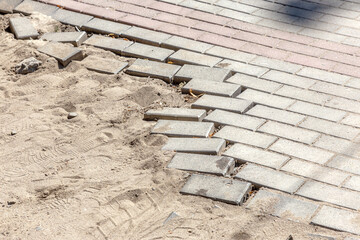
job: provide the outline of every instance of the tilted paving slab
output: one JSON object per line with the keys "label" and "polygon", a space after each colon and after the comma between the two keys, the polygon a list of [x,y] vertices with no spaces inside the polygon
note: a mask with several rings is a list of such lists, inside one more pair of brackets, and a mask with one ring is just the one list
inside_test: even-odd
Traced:
{"label": "tilted paving slab", "polygon": [[155,134],[162,134],[166,135],[170,137],[205,137],[203,138],[209,137],[209,135],[213,133],[215,129],[213,123],[203,122],[180,121],[172,120],[159,120],[150,133]]}
{"label": "tilted paving slab", "polygon": [[307,116],[287,111],[260,105],[256,105],[248,111],[245,113],[248,115],[262,118],[276,121],[286,123],[292,125],[296,125],[305,119],[305,117]]}
{"label": "tilted paving slab", "polygon": [[180,49],[169,57],[169,61],[182,65],[187,64],[199,65],[212,67],[214,66],[222,60],[223,59],[203,54],[190,51],[186,50]]}
{"label": "tilted paving slab", "polygon": [[311,218],[315,213],[319,206],[318,204],[313,203],[300,199],[294,198],[293,196],[271,192],[267,190],[261,189],[255,195],[249,202],[245,207],[255,210],[259,210],[265,213],[282,218],[286,218],[293,221],[302,222],[310,222]]}
{"label": "tilted paving slab", "polygon": [[113,59],[103,58],[95,56],[89,56],[80,63],[88,69],[94,71],[101,73],[110,74],[117,74],[121,71],[126,67],[127,67],[129,63],[120,61]]}
{"label": "tilted paving slab", "polygon": [[266,93],[249,89],[244,90],[241,94],[236,97],[238,98],[248,100],[263,105],[276,108],[285,109],[294,103],[296,101],[291,99],[278,96],[276,96]]}
{"label": "tilted paving slab", "polygon": [[238,95],[241,91],[241,87],[237,85],[229,83],[210,81],[208,81],[204,79],[191,79],[186,85],[182,87],[182,93],[190,93],[190,91],[195,94],[204,94],[202,93],[213,95],[229,97],[234,97]]}
{"label": "tilted paving slab", "polygon": [[24,0],[0,0],[0,13],[13,13],[14,10],[16,6],[17,6]]}
{"label": "tilted paving slab", "polygon": [[241,205],[244,201],[248,194],[251,189],[251,184],[246,182],[219,177],[210,176],[197,174],[193,174],[187,181],[179,193],[187,194],[209,198],[218,201],[222,201],[228,203],[237,205]]}
{"label": "tilted paving slab", "polygon": [[9,22],[11,31],[12,31],[17,39],[22,39],[37,38],[39,35],[38,31],[36,30],[30,20],[26,18],[22,17],[19,17],[15,18],[10,18]]}
{"label": "tilted paving slab", "polygon": [[210,81],[223,82],[223,81],[231,76],[231,71],[226,69],[217,68],[213,68],[209,67],[192,65],[185,64],[176,74],[174,79],[174,83],[175,82],[189,81],[194,78],[203,79]]}
{"label": "tilted paving slab", "polygon": [[177,36],[171,36],[171,37],[162,42],[161,45],[163,47],[175,50],[183,49],[192,51],[197,52],[203,53],[207,50],[214,46],[213,45],[185,38]]}
{"label": "tilted paving slab", "polygon": [[360,162],[358,159],[352,158],[346,156],[340,155],[336,155],[331,161],[326,164],[327,166],[341,170],[359,175],[360,175]]}
{"label": "tilted paving slab", "polygon": [[251,65],[235,61],[226,59],[216,64],[216,68],[217,67],[228,69],[235,73],[242,73],[257,77],[259,77],[261,76],[269,70],[269,69],[262,67]]}
{"label": "tilted paving slab", "polygon": [[41,38],[42,40],[59,42],[66,43],[70,43],[77,47],[78,46],[82,44],[87,38],[87,33],[85,32],[56,32],[52,33],[47,33],[43,34]]}
{"label": "tilted paving slab", "polygon": [[206,111],[201,109],[197,109],[177,108],[162,108],[164,109],[148,110],[144,115],[144,119],[149,120],[155,120],[159,119],[172,120],[193,121],[201,121],[205,118],[206,114]]}
{"label": "tilted paving slab", "polygon": [[131,27],[131,28],[122,33],[121,36],[135,41],[157,46],[160,46],[160,44],[171,37],[171,35],[164,33],[154,31],[142,28],[136,27]]}
{"label": "tilted paving slab", "polygon": [[59,9],[51,15],[54,19],[64,24],[66,24],[80,27],[87,23],[88,22],[93,18],[92,16],[75,12],[62,9]]}
{"label": "tilted paving slab", "polygon": [[39,51],[50,56],[50,57],[54,57],[57,60],[64,66],[68,65],[72,60],[82,60],[83,58],[83,54],[81,50],[81,49],[66,44],[54,42],[50,42],[45,45],[37,49]]}
{"label": "tilted paving slab", "polygon": [[109,37],[107,37],[99,35],[93,35],[83,43],[89,45],[111,51],[117,54],[121,54],[125,48],[126,48],[134,43],[134,42],[121,39],[117,39]]}
{"label": "tilted paving slab", "polygon": [[38,12],[46,15],[50,16],[59,8],[53,5],[46,4],[39,2],[31,0],[25,0],[14,9],[14,12],[18,12],[23,14],[26,15],[30,15],[35,12]]}
{"label": "tilted paving slab", "polygon": [[125,56],[148,59],[155,61],[165,62],[171,54],[175,53],[174,52],[173,50],[166,49],[154,46],[144,44],[140,43],[134,43],[123,50],[122,54]]}
{"label": "tilted paving slab", "polygon": [[252,64],[264,67],[271,69],[275,69],[277,70],[286,72],[294,74],[295,73],[300,70],[303,66],[284,61],[279,60],[271,58],[263,57],[264,56],[259,56],[257,57],[251,61],[251,65]]}
{"label": "tilted paving slab", "polygon": [[178,152],[183,152],[201,154],[217,155],[225,149],[226,142],[222,139],[212,138],[169,138],[167,143],[163,146],[162,150],[170,150]]}
{"label": "tilted paving slab", "polygon": [[176,153],[176,154],[168,165],[169,168],[174,168],[182,170],[199,172],[226,176],[224,175],[231,174],[233,171],[235,166],[235,162],[233,158],[221,156],[206,155],[200,154]]}
{"label": "tilted paving slab", "polygon": [[246,111],[253,106],[253,102],[245,100],[233,98],[223,97],[219,96],[207,95],[205,94],[199,99],[194,103],[190,106],[193,108],[198,109],[212,110],[216,109],[225,110],[238,113],[242,113]]}
{"label": "tilted paving slab", "polygon": [[243,89],[247,89],[248,88],[266,92],[271,93],[272,93],[279,89],[282,85],[274,82],[265,80],[251,76],[244,74],[240,73],[236,73],[235,75],[224,81],[226,82],[240,85]]}
{"label": "tilted paving slab", "polygon": [[275,170],[268,168],[262,167],[252,164],[248,164],[240,170],[236,175],[235,178],[239,178],[252,183],[257,186],[270,188],[275,189],[289,193],[294,193],[305,181],[301,178],[297,177]]}
{"label": "tilted paving slab", "polygon": [[114,36],[119,37],[122,33],[131,28],[131,26],[115,22],[102,19],[98,18],[94,18],[88,22],[81,27],[82,30],[92,32],[103,34],[114,34]]}

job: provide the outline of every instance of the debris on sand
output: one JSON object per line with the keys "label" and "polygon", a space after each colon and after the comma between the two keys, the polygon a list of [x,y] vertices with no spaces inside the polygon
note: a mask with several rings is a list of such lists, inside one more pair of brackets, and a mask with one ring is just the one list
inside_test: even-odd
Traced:
{"label": "debris on sand", "polygon": [[15,66],[15,72],[18,74],[24,74],[31,73],[37,70],[38,68],[42,63],[42,62],[33,57],[31,57],[24,60]]}

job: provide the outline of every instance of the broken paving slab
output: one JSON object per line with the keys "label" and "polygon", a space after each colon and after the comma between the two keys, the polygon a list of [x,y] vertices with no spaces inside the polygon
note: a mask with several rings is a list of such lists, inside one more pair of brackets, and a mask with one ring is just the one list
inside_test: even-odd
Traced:
{"label": "broken paving slab", "polygon": [[194,78],[203,79],[210,81],[223,82],[224,80],[228,78],[232,75],[230,70],[219,68],[212,68],[210,67],[200,66],[185,64],[176,74],[173,81],[177,83],[185,81],[187,82]]}
{"label": "broken paving slab", "polygon": [[45,33],[41,38],[42,40],[58,42],[66,43],[70,43],[77,47],[78,46],[82,44],[87,38],[87,33],[85,32],[55,32],[53,33]]}
{"label": "broken paving slab", "polygon": [[180,153],[176,153],[176,154],[168,165],[169,168],[174,168],[187,171],[192,171],[211,174],[220,175],[224,176],[233,172],[235,166],[235,162],[233,158],[221,156],[217,156],[198,154]]}
{"label": "broken paving slab", "polygon": [[170,120],[194,121],[201,121],[205,118],[206,114],[206,111],[201,109],[196,109],[174,108],[164,108],[162,109],[153,110],[148,110],[144,115],[144,119],[149,120],[155,120],[159,119]]}
{"label": "broken paving slab", "polygon": [[97,57],[98,56],[89,56],[82,61],[81,60],[81,64],[89,70],[95,71],[100,73],[111,74],[117,74],[125,68],[128,64],[127,62],[124,62],[113,59]]}
{"label": "broken paving slab", "polygon": [[88,22],[93,18],[92,16],[75,12],[62,9],[58,9],[55,13],[51,15],[54,19],[64,24],[66,24],[80,27],[87,23]]}
{"label": "broken paving slab", "polygon": [[169,57],[169,61],[173,62],[180,65],[189,64],[205,66],[213,67],[214,66],[218,63],[224,59],[207,55],[186,50],[180,49]]}
{"label": "broken paving slab", "polygon": [[200,196],[208,198],[215,200],[237,205],[241,205],[246,199],[248,194],[251,189],[251,184],[246,182],[220,177],[203,175],[197,174],[193,174],[187,181],[186,183],[180,191],[180,193],[185,194]]}
{"label": "broken paving slab", "polygon": [[121,36],[135,41],[147,44],[156,46],[160,46],[161,43],[167,39],[171,37],[171,35],[164,33],[154,31],[134,26],[122,33]]}
{"label": "broken paving slab", "polygon": [[0,0],[0,13],[13,13],[14,10],[16,6],[17,6],[24,0]]}
{"label": "broken paving slab", "polygon": [[87,39],[84,43],[84,44],[89,45],[113,52],[117,54],[122,54],[122,51],[126,48],[133,44],[133,42],[132,41],[128,41],[121,39],[112,38],[99,35],[94,35]]}
{"label": "broken paving slab", "polygon": [[186,85],[182,87],[182,93],[188,93],[192,92],[194,94],[204,94],[202,93],[213,95],[229,97],[234,97],[241,93],[241,87],[238,85],[233,84],[229,83],[210,81],[209,81],[202,79],[191,79]]}
{"label": "broken paving slab", "polygon": [[255,195],[249,202],[245,207],[256,210],[282,218],[286,218],[293,221],[304,222],[308,223],[313,215],[319,207],[319,205],[300,199],[294,198],[293,196],[276,193],[268,191],[269,190],[260,189]]}
{"label": "broken paving slab", "polygon": [[179,152],[183,152],[201,154],[217,155],[225,149],[226,142],[222,139],[214,138],[169,138],[167,143],[163,146],[162,150],[169,150]]}
{"label": "broken paving slab", "polygon": [[115,22],[102,19],[98,18],[94,18],[88,22],[81,27],[82,30],[92,32],[103,34],[114,34],[114,36],[118,37],[124,32],[130,28],[131,28],[131,26]]}
{"label": "broken paving slab", "polygon": [[51,57],[53,57],[60,62],[63,66],[67,66],[72,60],[82,60],[83,58],[83,54],[81,50],[81,49],[66,44],[54,42],[50,42],[39,48],[37,50],[42,53],[49,55]]}
{"label": "broken paving slab", "polygon": [[166,135],[170,137],[202,137],[206,138],[208,137],[214,132],[215,128],[213,123],[205,122],[178,121],[172,120],[159,120],[150,133],[155,134],[162,134]]}
{"label": "broken paving slab", "polygon": [[45,15],[51,16],[58,8],[58,7],[51,5],[35,1],[31,0],[25,0],[14,9],[14,13],[15,12],[21,13],[25,15],[30,15],[35,12],[37,12],[41,13]]}
{"label": "broken paving slab", "polygon": [[17,39],[23,39],[36,38],[40,35],[39,34],[32,24],[30,20],[26,18],[22,17],[19,17],[15,18],[10,18],[9,22],[11,31],[12,31]]}
{"label": "broken paving slab", "polygon": [[134,43],[123,50],[122,54],[125,56],[132,57],[147,59],[155,61],[164,62],[167,60],[170,55],[174,53],[174,51],[172,50],[162,48],[154,46],[144,44],[140,43]]}
{"label": "broken paving slab", "polygon": [[173,77],[175,74],[180,68],[180,66],[169,64],[153,61],[138,59],[126,70],[127,74],[139,76],[144,77],[150,77],[162,79],[170,83],[172,81]]}

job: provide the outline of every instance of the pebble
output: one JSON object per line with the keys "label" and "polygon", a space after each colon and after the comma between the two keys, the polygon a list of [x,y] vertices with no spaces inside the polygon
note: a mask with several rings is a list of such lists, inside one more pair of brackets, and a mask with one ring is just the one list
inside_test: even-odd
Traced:
{"label": "pebble", "polygon": [[16,135],[17,133],[14,129],[12,132],[11,130],[11,135]]}
{"label": "pebble", "polygon": [[75,112],[69,112],[67,118],[70,119],[77,117],[79,115]]}

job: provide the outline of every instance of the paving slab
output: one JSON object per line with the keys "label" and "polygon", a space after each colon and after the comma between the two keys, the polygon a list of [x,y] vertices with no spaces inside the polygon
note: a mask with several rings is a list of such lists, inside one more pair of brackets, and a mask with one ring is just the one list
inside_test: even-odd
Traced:
{"label": "paving slab", "polygon": [[307,67],[302,68],[297,74],[298,75],[310,78],[316,79],[327,82],[338,84],[342,85],[350,79],[351,77],[348,76],[335,73],[319,69]]}
{"label": "paving slab", "polygon": [[161,47],[167,48],[175,50],[183,49],[192,51],[197,52],[203,53],[207,50],[214,46],[213,45],[185,38],[176,36],[172,36],[167,39],[161,43]]}
{"label": "paving slab", "polygon": [[187,181],[179,193],[192,195],[206,197],[218,201],[222,201],[228,203],[237,205],[241,205],[244,201],[246,199],[247,195],[251,189],[251,184],[249,183],[225,178],[210,176],[195,174],[193,174]]}
{"label": "paving slab", "polygon": [[216,64],[216,68],[217,67],[228,69],[235,73],[242,73],[257,77],[259,77],[261,76],[269,70],[269,69],[262,67],[257,66],[239,62],[231,60],[226,59],[219,62]]}
{"label": "paving slab", "polygon": [[81,50],[81,49],[66,44],[54,42],[50,42],[45,45],[37,49],[38,51],[48,55],[51,57],[53,57],[60,62],[63,66],[67,66],[72,60],[82,60],[83,58],[83,54]]}
{"label": "paving slab", "polygon": [[[40,2],[29,0],[25,0],[14,9],[14,13],[15,12],[21,13],[25,15],[30,15],[35,12],[38,12],[46,15],[50,16],[59,8],[53,5],[45,4]],[[9,0],[11,1],[13,0]]]}
{"label": "paving slab", "polygon": [[276,96],[266,93],[249,89],[244,90],[241,94],[236,97],[238,98],[247,100],[255,102],[256,103],[270,107],[278,108],[281,109],[285,109],[294,103],[296,101],[291,99],[278,96]]}
{"label": "paving slab", "polygon": [[174,51],[172,50],[166,49],[154,46],[144,44],[140,43],[134,43],[126,48],[122,51],[122,55],[131,57],[142,58],[151,60],[156,61],[165,62],[172,53],[173,55]]}
{"label": "paving slab", "polygon": [[147,60],[137,59],[126,71],[127,74],[145,77],[149,77],[158,78],[162,79],[170,83],[172,81],[173,77],[180,68],[180,66],[169,64],[152,61]]}
{"label": "paving slab", "polygon": [[204,138],[208,137],[214,132],[215,128],[213,123],[205,122],[178,121],[174,120],[159,120],[150,133],[155,134],[162,134],[166,135],[170,137],[204,137]]}
{"label": "paving slab", "polygon": [[305,89],[303,89],[296,87],[285,85],[273,93],[276,95],[299,100],[303,101],[317,104],[322,105],[333,98],[333,96],[326,94],[316,92]]}
{"label": "paving slab", "polygon": [[246,181],[250,182],[257,186],[262,187],[266,187],[270,188],[275,189],[289,193],[294,193],[304,183],[303,179],[298,177],[292,176],[282,172],[268,168],[262,167],[252,164],[248,164],[240,170],[236,175],[235,178],[242,179]]}
{"label": "paving slab", "polygon": [[66,10],[62,9],[59,9],[51,15],[54,19],[64,24],[66,24],[81,27],[92,19],[93,19],[93,17],[89,15],[84,14]]}
{"label": "paving slab", "polygon": [[131,28],[122,33],[121,36],[135,41],[138,42],[145,43],[151,45],[160,46],[160,44],[171,37],[171,35],[164,33],[154,31],[142,28],[136,27],[131,27]]}
{"label": "paving slab", "polygon": [[235,162],[233,158],[229,157],[198,154],[176,153],[176,154],[168,165],[169,168],[174,168],[182,170],[199,172],[225,176],[225,175],[230,174],[233,172],[235,166]]}
{"label": "paving slab", "polygon": [[213,95],[228,97],[234,97],[241,93],[241,87],[237,85],[229,83],[210,81],[208,81],[204,79],[191,79],[186,85],[182,87],[182,93],[190,93],[190,91],[195,94],[204,94],[202,93]]}
{"label": "paving slab", "polygon": [[346,188],[360,192],[360,176],[351,176],[343,185],[344,188]]}
{"label": "paving slab", "polygon": [[245,74],[239,73],[237,73],[225,81],[226,82],[240,85],[243,89],[248,89],[248,88],[266,92],[271,93],[272,93],[279,89],[282,85],[274,82],[265,80],[251,76]]}
{"label": "paving slab", "polygon": [[205,117],[204,121],[216,123],[215,124],[216,127],[223,125],[226,125],[238,127],[248,129],[254,131],[259,128],[262,124],[264,124],[266,120],[235,113],[217,109],[213,111],[209,114],[209,115]]}
{"label": "paving slab", "polygon": [[89,45],[111,51],[117,54],[122,54],[123,50],[133,44],[134,42],[121,39],[112,38],[99,35],[94,35],[87,39],[84,43],[84,44]]}
{"label": "paving slab", "polygon": [[277,140],[277,138],[273,136],[266,135],[261,133],[251,131],[235,127],[229,126],[225,126],[213,136],[215,137],[225,139],[230,142],[233,143],[241,143],[250,145],[262,148],[266,148],[268,147]]}
{"label": "paving slab", "polygon": [[360,175],[360,162],[358,159],[352,158],[345,156],[341,155],[337,155],[329,162],[326,165],[330,167],[338,169],[344,171]]}
{"label": "paving slab", "polygon": [[277,169],[281,167],[284,163],[290,159],[288,156],[286,156],[271,152],[261,149],[241,144],[234,144],[231,148],[224,152],[223,155],[226,156],[231,157],[237,160],[237,162],[244,163],[254,163],[268,167]]}
{"label": "paving slab", "polygon": [[263,57],[264,56],[259,56],[257,57],[251,61],[251,65],[252,64],[264,67],[271,69],[275,69],[281,71],[291,73],[293,74],[299,71],[303,66],[301,65],[294,64],[292,63],[279,60],[271,58]]}
{"label": "paving slab", "polygon": [[119,60],[105,58],[94,56],[89,56],[82,61],[81,60],[81,64],[87,68],[87,69],[101,73],[110,74],[117,74],[121,71],[126,67],[128,66],[128,62],[117,61]]}
{"label": "paving slab", "polygon": [[102,19],[98,18],[93,18],[93,19],[83,25],[82,25],[81,29],[85,31],[98,33],[103,34],[114,34],[114,36],[119,37],[122,33],[131,28],[131,26],[115,22]]}
{"label": "paving slab", "polygon": [[286,123],[292,125],[296,125],[305,119],[306,116],[299,114],[278,109],[265,106],[261,105],[256,105],[248,111],[245,113],[248,115],[262,118],[272,120],[279,122]]}
{"label": "paving slab", "polygon": [[174,80],[174,82],[178,83],[184,81],[188,82],[189,81],[194,78],[203,79],[209,81],[223,82],[223,81],[231,76],[231,71],[226,69],[216,68],[192,65],[185,64],[176,74]]}
{"label": "paving slab", "polygon": [[269,190],[260,189],[256,194],[249,202],[246,207],[254,210],[259,210],[267,214],[270,214],[281,218],[285,218],[293,221],[302,222],[310,222],[311,218],[319,207],[319,205],[300,199],[295,198],[289,195],[285,195],[268,191]]}
{"label": "paving slab", "polygon": [[[227,48],[218,46],[215,46],[205,51],[206,54],[222,58],[241,62],[245,62],[245,63],[249,62],[256,57],[256,55],[243,52]],[[189,49],[195,51],[197,50]]]}
{"label": "paving slab", "polygon": [[270,72],[265,73],[262,77],[262,78],[279,83],[306,89],[313,85],[316,81],[316,80],[291,74],[285,72],[273,70],[268,71]]}
{"label": "paving slab", "polygon": [[24,0],[1,0],[0,3],[0,13],[13,13],[14,10],[16,6],[17,6]]}
{"label": "paving slab", "polygon": [[162,109],[153,110],[148,110],[144,115],[144,119],[149,120],[155,120],[159,119],[170,120],[194,121],[201,121],[205,118],[206,114],[206,111],[201,109],[196,109],[174,108],[164,108]]}
{"label": "paving slab", "polygon": [[186,50],[180,49],[169,57],[169,61],[182,65],[187,64],[199,65],[212,67],[214,66],[222,60],[223,59],[203,54],[190,51]]}
{"label": "paving slab", "polygon": [[70,43],[77,47],[78,46],[82,44],[87,38],[87,33],[85,32],[56,32],[52,33],[47,33],[43,34],[41,38],[42,40],[58,42],[66,43]]}
{"label": "paving slab", "polygon": [[10,18],[9,22],[11,31],[12,31],[17,39],[23,39],[36,38],[40,35],[39,34],[32,24],[30,20],[26,18],[22,17],[19,17],[15,18]]}
{"label": "paving slab", "polygon": [[190,106],[193,108],[197,109],[214,110],[216,109],[225,110],[238,113],[242,113],[246,111],[253,106],[253,103],[250,101],[240,99],[224,97],[219,96],[207,95],[205,94],[199,99],[194,103]]}
{"label": "paving slab", "polygon": [[163,146],[162,150],[170,150],[178,152],[183,152],[201,154],[217,155],[225,149],[226,142],[222,139],[212,138],[169,138],[167,143]]}

